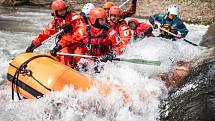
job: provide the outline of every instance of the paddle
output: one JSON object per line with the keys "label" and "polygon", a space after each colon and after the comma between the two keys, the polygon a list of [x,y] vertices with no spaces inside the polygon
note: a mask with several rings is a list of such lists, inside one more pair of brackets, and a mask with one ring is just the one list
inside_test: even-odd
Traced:
{"label": "paddle", "polygon": [[159,66],[161,65],[161,62],[159,61],[146,60],[140,59],[134,59],[120,58],[116,58],[112,60],[127,62],[138,64],[154,65]]}
{"label": "paddle", "polygon": [[[151,65],[160,66],[161,62],[159,61],[144,60],[142,59],[133,59],[119,58],[115,58],[112,60],[116,61],[120,61],[132,63],[138,64],[142,64]],[[101,57],[88,55],[73,54],[59,52],[58,51],[57,55],[72,56],[78,57],[93,58],[99,58]]]}
{"label": "paddle", "polygon": [[119,6],[120,9],[122,7],[129,2],[131,0],[126,0],[124,3]]}
{"label": "paddle", "polygon": [[[158,26],[159,29],[168,33],[176,37],[177,35],[173,33],[159,27]],[[198,45],[192,42],[185,39],[182,40],[194,46],[198,46]]]}
{"label": "paddle", "polygon": [[63,28],[62,30],[56,33],[45,40],[38,46],[35,46],[33,49],[33,50],[37,48],[50,40],[56,36],[64,31]]}
{"label": "paddle", "polygon": [[87,55],[75,54],[71,54],[67,53],[57,52],[57,56],[58,55],[70,56],[79,57],[92,58],[99,58],[96,56]]}

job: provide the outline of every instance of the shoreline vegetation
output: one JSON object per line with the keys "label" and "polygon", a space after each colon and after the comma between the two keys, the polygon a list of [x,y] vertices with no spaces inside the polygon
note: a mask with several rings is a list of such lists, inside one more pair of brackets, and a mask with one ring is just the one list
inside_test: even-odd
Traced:
{"label": "shoreline vegetation", "polygon": [[[176,4],[179,6],[180,12],[180,16],[185,22],[194,24],[198,24],[209,25],[215,23],[215,0],[138,0],[137,8],[138,8],[136,13],[134,17],[145,19],[147,19],[150,15],[161,12],[165,14],[167,6],[171,4]],[[0,0],[0,5],[3,6],[20,6],[25,5],[36,6],[49,7],[50,4],[52,0]],[[92,2],[93,3],[97,6],[101,6],[104,2],[104,0],[65,0],[69,3],[70,7],[78,11],[82,8],[82,6],[88,2]],[[122,4],[121,3],[120,0],[111,0],[118,5]]]}

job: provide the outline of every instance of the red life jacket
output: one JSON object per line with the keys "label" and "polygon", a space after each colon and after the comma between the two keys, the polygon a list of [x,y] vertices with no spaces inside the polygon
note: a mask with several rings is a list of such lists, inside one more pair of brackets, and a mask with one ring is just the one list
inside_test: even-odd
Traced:
{"label": "red life jacket", "polygon": [[92,55],[97,55],[95,56],[104,55],[108,53],[109,53],[112,47],[111,40],[110,42],[107,38],[107,30],[103,29],[101,30],[97,33],[93,33],[90,26],[88,25],[86,28],[87,34],[88,32],[88,36],[87,38],[83,40],[83,42],[86,46],[85,47],[86,52],[87,50],[87,54]]}

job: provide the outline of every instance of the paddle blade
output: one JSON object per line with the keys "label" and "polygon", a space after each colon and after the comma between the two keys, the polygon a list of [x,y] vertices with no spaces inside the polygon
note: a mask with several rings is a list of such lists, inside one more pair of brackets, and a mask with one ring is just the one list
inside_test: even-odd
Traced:
{"label": "paddle blade", "polygon": [[133,63],[137,64],[141,64],[152,65],[160,66],[161,64],[161,62],[159,61],[146,60],[140,59],[128,59],[124,58],[120,58],[117,60],[121,61]]}
{"label": "paddle blade", "polygon": [[198,45],[192,42],[185,39],[183,39],[184,41],[194,46],[198,46]]}

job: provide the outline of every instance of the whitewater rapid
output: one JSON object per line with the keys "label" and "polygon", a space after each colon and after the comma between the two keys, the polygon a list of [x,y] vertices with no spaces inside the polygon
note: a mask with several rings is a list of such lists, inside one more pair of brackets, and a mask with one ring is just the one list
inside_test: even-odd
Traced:
{"label": "whitewater rapid", "polygon": [[[22,7],[22,8],[0,8],[0,37],[0,64],[0,104],[0,121],[7,121],[11,120],[20,121],[39,121],[48,120],[73,121],[105,121],[109,120],[120,121],[155,121],[159,120],[161,100],[168,96],[168,89],[158,76],[159,74],[168,72],[174,70],[178,61],[192,61],[206,51],[204,48],[193,46],[181,40],[175,42],[156,37],[147,38],[135,42],[131,41],[127,47],[125,52],[121,57],[153,60],[157,60],[161,61],[161,66],[144,65],[134,64],[123,62],[109,62],[104,65],[104,69],[101,73],[93,75],[97,79],[112,83],[116,83],[122,85],[127,91],[132,98],[132,103],[125,103],[122,98],[121,94],[116,89],[109,96],[103,96],[95,89],[91,89],[86,92],[80,92],[74,91],[72,87],[67,87],[61,92],[52,92],[51,94],[37,100],[26,100],[18,101],[16,98],[15,102],[11,100],[11,88],[6,85],[6,76],[8,64],[12,58],[21,53],[25,52],[26,47],[30,44],[33,38],[51,21],[52,17],[49,10],[37,8]],[[194,43],[198,44],[207,30],[209,26],[185,24],[190,31],[186,39]],[[54,40],[51,41],[42,46],[34,52],[44,53],[48,52],[53,45]],[[155,35],[159,35],[157,31],[154,31]]]}

